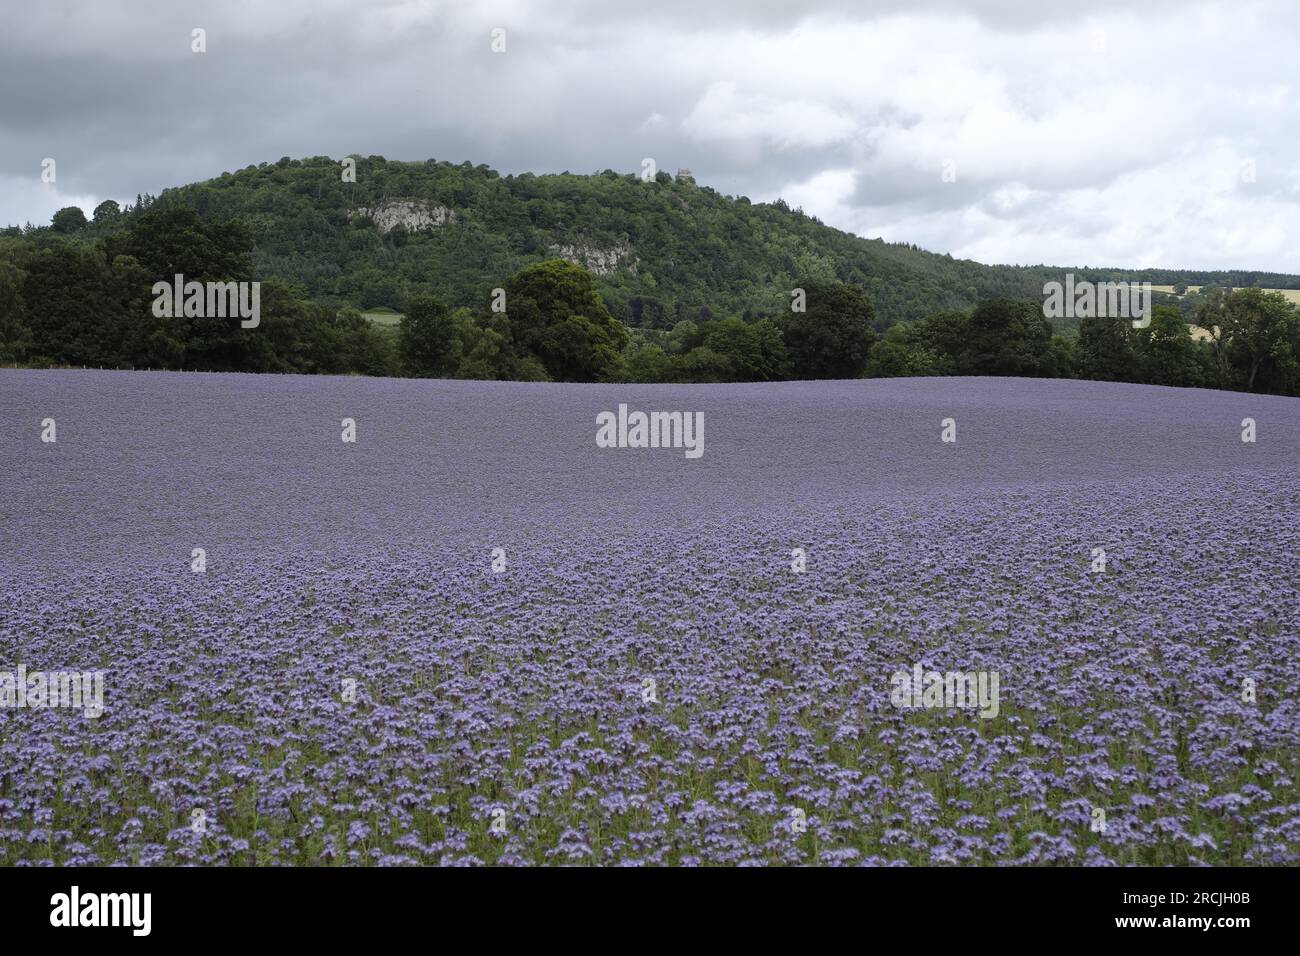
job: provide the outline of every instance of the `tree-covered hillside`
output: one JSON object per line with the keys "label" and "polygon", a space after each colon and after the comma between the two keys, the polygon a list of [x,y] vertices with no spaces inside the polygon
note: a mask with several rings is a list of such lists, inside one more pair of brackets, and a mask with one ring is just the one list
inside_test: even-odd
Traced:
{"label": "tree-covered hillside", "polygon": [[[126,226],[146,206],[189,205],[213,221],[240,219],[253,230],[255,274],[301,285],[302,294],[329,307],[401,308],[413,293],[428,292],[451,307],[479,307],[491,292],[522,267],[559,256],[588,267],[611,314],[631,327],[670,328],[682,319],[775,314],[788,309],[790,290],[800,278],[861,285],[873,302],[880,327],[999,297],[1040,299],[1043,281],[1060,278],[1064,268],[991,266],[841,232],[782,203],[756,204],[660,172],[651,181],[620,173],[503,176],[488,167],[434,161],[398,162],[374,156],[343,162],[324,157],[264,164],[164,192],[119,216],[98,217],[84,230],[98,236]],[[1148,279],[1155,283],[1300,288],[1300,277],[1255,273],[1147,272],[1070,267],[1080,279]],[[430,223],[412,228],[391,222],[395,218]]]}
{"label": "tree-covered hillside", "polygon": [[[962,306],[993,295],[1037,295],[1034,277],[1021,270],[997,269],[848,235],[778,203],[756,204],[659,173],[651,182],[631,174],[501,176],[491,168],[441,162],[401,163],[374,157],[356,160],[355,182],[344,182],[340,163],[324,157],[255,167],[163,193],[157,203],[183,202],[216,219],[240,218],[253,228],[258,275],[300,281],[309,295],[327,304],[400,308],[412,291],[425,289],[452,306],[474,306],[521,267],[560,255],[588,266],[611,313],[629,325],[668,328],[681,319],[776,311],[788,305],[789,291],[799,276],[851,282],[867,289],[883,322],[920,318],[939,308]],[[419,230],[399,225],[386,231],[358,211],[405,200],[423,201],[451,211],[448,222]]]}

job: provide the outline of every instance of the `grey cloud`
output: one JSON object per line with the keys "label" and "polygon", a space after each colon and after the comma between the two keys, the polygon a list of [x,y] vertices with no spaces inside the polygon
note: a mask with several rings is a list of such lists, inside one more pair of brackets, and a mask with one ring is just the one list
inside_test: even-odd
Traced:
{"label": "grey cloud", "polygon": [[[316,0],[118,4],[45,0],[0,34],[0,150],[0,222],[14,221],[65,196],[126,198],[281,157],[359,153],[486,163],[506,172],[637,170],[645,155],[667,170],[689,166],[704,185],[759,201],[797,193],[806,211],[842,228],[917,229],[918,236],[890,235],[956,254],[969,248],[1004,261],[1075,253],[1074,238],[1088,238],[1098,263],[1135,255],[1115,222],[1094,212],[1127,204],[1166,256],[1200,257],[1194,230],[1208,222],[1223,230],[1244,216],[1282,237],[1273,251],[1250,248],[1250,261],[1231,261],[1231,244],[1209,251],[1218,264],[1281,269],[1300,242],[1300,178],[1292,147],[1300,128],[1293,98],[1300,81],[1293,54],[1297,29],[1285,3],[955,2],[932,0],[723,3],[482,0],[478,3]],[[1119,52],[1113,62],[1061,59],[1089,24],[1103,24]],[[823,172],[853,172],[848,194],[831,196],[809,188]],[[40,161],[49,155],[59,162],[58,194],[39,182]],[[1237,165],[1248,157],[1258,164],[1255,183],[1236,182]],[[959,164],[956,183],[941,182],[938,163],[950,155]],[[507,28],[508,53],[490,52],[491,27]],[[190,30],[207,29],[208,53],[190,53]]]}

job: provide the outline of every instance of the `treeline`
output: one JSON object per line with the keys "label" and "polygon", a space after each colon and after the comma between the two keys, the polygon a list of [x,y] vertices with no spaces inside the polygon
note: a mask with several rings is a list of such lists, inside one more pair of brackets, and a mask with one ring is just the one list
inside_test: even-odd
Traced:
{"label": "treeline", "polygon": [[[1083,378],[1300,394],[1300,318],[1282,295],[1255,289],[1206,288],[1174,305],[1156,305],[1148,328],[1135,329],[1128,319],[1084,318],[1074,334],[1064,334],[1044,318],[1041,303],[1008,297],[983,300],[972,308],[939,310],[916,322],[896,323],[878,315],[872,299],[860,285],[814,277],[801,279],[785,293],[783,308],[714,318],[708,310],[665,328],[628,326],[612,314],[591,273],[567,260],[551,259],[525,266],[486,291],[473,306],[452,307],[431,288],[419,289],[397,303],[406,313],[396,329],[373,324],[354,308],[313,301],[303,285],[263,279],[257,328],[242,328],[238,318],[158,315],[152,287],[181,273],[188,282],[252,282],[256,274],[254,234],[239,221],[213,221],[191,208],[143,200],[125,224],[88,239],[93,223],[61,210],[52,228],[20,236],[0,236],[0,362],[8,364],[421,376],[535,381],[718,382],[935,375],[1004,375]],[[122,211],[101,206],[94,220],[117,218]]]}
{"label": "treeline", "polygon": [[1204,387],[1300,395],[1300,312],[1280,293],[1251,288],[1233,290],[1214,288],[1200,290],[1191,326],[1177,305],[1155,305],[1149,326],[1138,328],[1127,318],[1091,317],[1080,319],[1077,338],[1054,334],[1037,303],[1002,300],[980,303],[974,310],[942,312],[918,323],[892,326],[874,346],[864,369],[865,376],[1002,375],[1079,378],[1187,387]]}
{"label": "treeline", "polygon": [[868,295],[854,285],[806,280],[793,291],[789,311],[748,321],[738,317],[679,322],[670,330],[627,329],[605,310],[587,272],[569,263],[557,259],[521,270],[500,290],[502,311],[449,309],[428,294],[413,298],[399,334],[400,363],[408,374],[447,377],[569,381],[688,382],[734,382],[871,377],[974,375],[1079,378],[1189,387],[1206,387],[1300,395],[1300,312],[1279,293],[1253,289],[1202,289],[1192,327],[1176,305],[1155,305],[1148,326],[1136,329],[1128,318],[1090,317],[1080,320],[1077,337],[1058,333],[1044,316],[1041,303],[1006,298],[983,301],[970,310],[944,310],[918,322],[881,326]]}
{"label": "treeline", "polygon": [[568,381],[679,382],[771,381],[792,378],[840,378],[859,376],[876,335],[874,309],[862,289],[847,284],[807,282],[798,291],[801,307],[776,318],[743,319],[738,317],[677,323],[671,330],[630,330],[609,313],[585,269],[561,259],[526,267],[508,280],[483,308],[451,310],[427,293],[412,297],[399,330],[399,352],[403,369],[416,376]]}
{"label": "treeline", "polygon": [[275,280],[260,283],[260,322],[257,328],[242,328],[238,319],[154,315],[152,286],[179,273],[189,282],[244,282],[254,280],[252,232],[242,224],[207,221],[187,207],[152,208],[133,218],[130,226],[90,242],[75,240],[58,228],[26,238],[0,235],[0,362],[7,364],[268,372],[399,374],[394,336],[369,322],[355,309],[336,310],[308,301],[303,288]]}

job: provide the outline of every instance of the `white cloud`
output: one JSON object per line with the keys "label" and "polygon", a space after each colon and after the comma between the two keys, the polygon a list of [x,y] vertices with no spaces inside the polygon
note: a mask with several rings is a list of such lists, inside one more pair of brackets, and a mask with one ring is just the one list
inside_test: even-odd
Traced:
{"label": "white cloud", "polygon": [[711,84],[682,124],[683,130],[696,141],[747,141],[771,145],[780,150],[800,148],[809,149],[823,147],[848,139],[853,133],[856,125],[850,117],[841,115],[822,103],[804,99],[782,99],[760,94],[743,94],[738,92],[735,83],[724,81]]}
{"label": "white cloud", "polygon": [[36,225],[48,225],[54,213],[64,207],[79,206],[89,219],[95,207],[103,201],[103,197],[85,194],[61,193],[54,184],[42,183],[39,178],[0,176],[0,196],[5,196],[6,222],[21,225],[29,222]]}
{"label": "white cloud", "polygon": [[807,181],[788,184],[780,190],[781,195],[792,208],[801,208],[806,212],[824,218],[839,219],[851,214],[849,203],[855,190],[856,176],[852,169],[832,169],[819,172]]}

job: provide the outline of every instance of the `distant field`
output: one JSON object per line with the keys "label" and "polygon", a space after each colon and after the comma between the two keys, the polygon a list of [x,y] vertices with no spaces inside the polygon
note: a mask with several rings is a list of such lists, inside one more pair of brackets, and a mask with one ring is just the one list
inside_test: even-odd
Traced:
{"label": "distant field", "polygon": [[[1265,289],[1266,292],[1281,292],[1289,302],[1300,305],[1300,289]],[[1169,294],[1173,293],[1173,285],[1156,285],[1152,284],[1152,290],[1156,292],[1161,292]],[[1199,291],[1202,286],[1190,285],[1187,287],[1188,291],[1195,292]]]}
{"label": "distant field", "polygon": [[388,308],[381,307],[375,309],[365,310],[361,313],[364,317],[375,324],[387,326],[394,326],[398,325],[403,317],[403,314]]}

